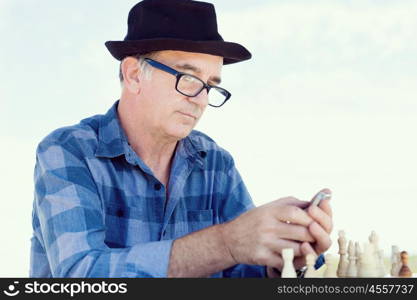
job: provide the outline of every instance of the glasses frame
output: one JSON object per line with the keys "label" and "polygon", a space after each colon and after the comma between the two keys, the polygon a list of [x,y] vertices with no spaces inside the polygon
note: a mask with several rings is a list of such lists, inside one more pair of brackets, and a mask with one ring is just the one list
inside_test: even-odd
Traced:
{"label": "glasses frame", "polygon": [[[215,89],[225,96],[225,100],[219,105],[215,105],[208,103],[211,107],[220,107],[226,103],[231,97],[231,93],[223,88],[217,86],[213,86],[204,82],[199,78],[193,75],[186,73],[180,72],[166,65],[154,60],[149,58],[143,59],[152,66],[175,76],[176,80],[175,87],[176,91],[185,96],[190,97],[195,97],[199,95],[205,88],[208,94],[211,89]],[[182,92],[178,89],[178,85],[181,77],[186,75],[192,77],[197,80],[201,82],[203,86],[199,91],[192,95]]]}

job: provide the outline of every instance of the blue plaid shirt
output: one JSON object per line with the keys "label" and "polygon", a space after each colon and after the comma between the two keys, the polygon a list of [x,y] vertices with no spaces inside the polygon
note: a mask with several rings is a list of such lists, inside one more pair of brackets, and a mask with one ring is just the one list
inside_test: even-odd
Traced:
{"label": "blue plaid shirt", "polygon": [[[174,240],[197,230],[233,219],[254,206],[250,196],[235,166],[231,155],[203,133],[196,131],[178,142],[170,174],[168,199],[164,187],[153,174],[151,170],[132,149],[120,124],[117,113],[118,100],[105,115],[97,115],[83,120],[77,125],[57,129],[41,141],[37,148],[34,178],[35,190],[32,224],[34,232],[31,241],[30,277],[166,277],[172,244]],[[215,277],[265,277],[265,267],[240,264],[212,275]]]}

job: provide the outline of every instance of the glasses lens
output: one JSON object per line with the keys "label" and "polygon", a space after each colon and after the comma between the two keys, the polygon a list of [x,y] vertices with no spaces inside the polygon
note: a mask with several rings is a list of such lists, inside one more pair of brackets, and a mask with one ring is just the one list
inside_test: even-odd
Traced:
{"label": "glasses lens", "polygon": [[212,87],[208,95],[209,100],[209,104],[213,106],[221,106],[226,100],[228,96],[228,93],[222,89],[214,87]]}
{"label": "glasses lens", "polygon": [[[192,97],[197,96],[205,87],[205,83],[198,78],[194,76],[186,74],[182,74],[177,84],[177,90],[183,94]],[[219,87],[212,86],[208,95],[208,101],[210,105],[218,107],[224,104],[230,95],[227,91]]]}
{"label": "glasses lens", "polygon": [[204,83],[202,81],[195,77],[190,75],[182,75],[179,81],[178,82],[177,88],[180,92],[185,94],[189,96],[194,96],[198,94],[203,88],[204,87]]}

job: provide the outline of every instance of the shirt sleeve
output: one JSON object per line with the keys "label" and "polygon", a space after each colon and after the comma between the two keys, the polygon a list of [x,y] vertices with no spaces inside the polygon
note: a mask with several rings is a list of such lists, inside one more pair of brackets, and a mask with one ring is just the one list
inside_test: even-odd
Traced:
{"label": "shirt sleeve", "polygon": [[105,215],[104,206],[99,196],[97,188],[81,152],[76,140],[64,143],[43,141],[37,148],[34,179],[35,183],[34,222],[34,231],[40,245],[38,251],[42,250],[46,253],[52,277],[166,277],[173,240],[140,243],[128,248],[109,248],[105,243],[106,226],[104,221]]}
{"label": "shirt sleeve", "polygon": [[[235,166],[233,158],[230,155],[229,159],[230,163],[226,171],[226,178],[223,182],[223,190],[224,195],[223,200],[220,206],[220,219],[223,223],[229,221],[237,217],[243,213],[255,207],[251,197],[238,171]],[[239,264],[223,271],[223,277],[267,277],[265,266]]]}

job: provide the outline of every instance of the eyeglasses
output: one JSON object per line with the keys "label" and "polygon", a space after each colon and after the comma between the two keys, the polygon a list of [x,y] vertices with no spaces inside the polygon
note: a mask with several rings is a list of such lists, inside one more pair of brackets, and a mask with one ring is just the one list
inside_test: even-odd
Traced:
{"label": "eyeglasses", "polygon": [[214,86],[207,84],[203,81],[197,77],[186,73],[180,72],[168,66],[158,62],[149,58],[143,59],[152,66],[156,68],[171,74],[176,77],[175,89],[180,93],[186,96],[191,97],[195,97],[199,94],[205,89],[207,90],[208,98],[208,104],[213,107],[220,107],[231,97],[231,93],[224,89],[220,87]]}

